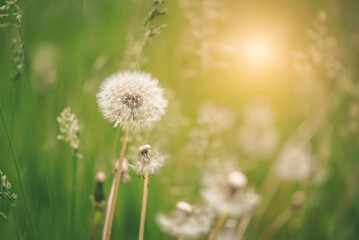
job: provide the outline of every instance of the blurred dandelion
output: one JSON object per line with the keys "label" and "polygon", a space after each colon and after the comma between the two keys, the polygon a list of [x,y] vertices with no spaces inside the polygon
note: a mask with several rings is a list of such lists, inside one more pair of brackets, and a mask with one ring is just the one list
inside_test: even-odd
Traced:
{"label": "blurred dandelion", "polygon": [[217,179],[212,182],[204,181],[204,188],[202,191],[202,196],[205,201],[216,210],[217,213],[235,218],[252,213],[260,202],[262,199],[251,190],[245,190],[247,183],[247,178],[242,172],[235,171],[228,173],[227,177],[222,176],[222,177]]}
{"label": "blurred dandelion", "polygon": [[90,238],[92,240],[96,239],[97,232],[99,220],[100,220],[106,204],[104,193],[104,184],[106,177],[104,173],[102,172],[98,172],[95,177],[95,189],[93,195],[89,196],[92,202],[92,204],[95,209],[95,214],[91,231]]}
{"label": "blurred dandelion", "polygon": [[237,218],[241,216],[251,214],[259,204],[261,200],[261,198],[251,190],[246,190],[247,182],[247,177],[242,173],[238,171],[232,171],[226,176],[224,175],[211,178],[210,176],[204,178],[204,187],[201,193],[203,198],[218,214],[217,222],[210,236],[210,239],[216,239],[227,217]]}
{"label": "blurred dandelion", "polygon": [[157,222],[161,229],[165,232],[178,239],[182,239],[185,237],[196,238],[208,232],[213,218],[213,214],[209,211],[207,207],[197,207],[193,206],[186,202],[181,201],[176,203],[176,208],[171,214],[167,215],[161,213],[157,215]]}
{"label": "blurred dandelion", "polygon": [[202,159],[213,158],[221,156],[224,148],[223,144],[223,140],[221,138],[222,134],[233,126],[235,119],[235,115],[231,110],[224,108],[218,107],[211,103],[208,102],[201,105],[199,109],[197,119],[198,127],[193,129],[190,133],[190,139],[187,145],[187,150],[192,153],[196,155],[197,159],[201,160]]}
{"label": "blurred dandelion", "polygon": [[32,60],[32,67],[35,81],[33,81],[33,85],[36,91],[43,94],[47,93],[51,89],[53,88],[57,81],[57,77],[58,71],[57,67],[58,59],[58,50],[54,44],[48,43],[43,43],[37,47],[33,55]]}
{"label": "blurred dandelion", "polygon": [[273,113],[269,105],[262,101],[258,101],[246,108],[244,118],[244,123],[241,127],[239,131],[238,138],[239,143],[243,150],[248,154],[252,156],[266,156],[270,154],[274,151],[278,144],[279,140],[279,136],[278,132],[274,129],[273,124]]}
{"label": "blurred dandelion", "polygon": [[200,126],[204,128],[211,133],[220,132],[224,130],[228,129],[232,127],[235,119],[234,114],[228,109],[218,107],[210,103],[205,103],[200,107],[198,115],[198,121],[197,119],[199,126]]}
{"label": "blurred dandelion", "polygon": [[299,181],[307,179],[310,175],[312,171],[312,157],[309,149],[308,148],[292,145],[294,146],[287,146],[282,152],[278,158],[275,167],[275,171],[277,175],[280,179],[287,180],[295,180]]}

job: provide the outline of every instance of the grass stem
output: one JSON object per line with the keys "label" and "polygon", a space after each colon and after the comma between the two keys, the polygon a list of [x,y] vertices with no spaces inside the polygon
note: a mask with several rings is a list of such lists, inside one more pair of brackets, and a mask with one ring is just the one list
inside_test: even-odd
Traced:
{"label": "grass stem", "polygon": [[78,149],[73,149],[72,164],[73,164],[72,171],[72,181],[71,202],[70,225],[70,229],[71,239],[75,239],[75,236],[74,229],[77,229],[74,227],[75,221],[75,206],[76,198],[77,180],[77,171],[78,153]]}
{"label": "grass stem", "polygon": [[98,226],[99,220],[101,219],[102,211],[96,211],[95,214],[93,223],[91,231],[90,240],[95,240],[96,238]]}
{"label": "grass stem", "polygon": [[17,156],[16,156],[13,144],[10,133],[8,128],[3,110],[2,104],[0,102],[0,113],[3,124],[10,148],[11,155],[15,166],[19,181],[20,185],[20,187],[23,197],[25,205],[25,208],[27,212],[29,220],[31,230],[33,237],[33,239],[38,239],[37,236],[34,223],[32,217],[27,199],[24,188],[24,186],[18,162]]}

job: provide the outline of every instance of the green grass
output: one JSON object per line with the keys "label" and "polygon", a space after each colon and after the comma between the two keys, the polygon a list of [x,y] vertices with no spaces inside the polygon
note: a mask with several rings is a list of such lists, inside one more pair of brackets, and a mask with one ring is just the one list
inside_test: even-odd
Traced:
{"label": "green grass", "polygon": [[[81,128],[79,152],[83,154],[83,159],[78,159],[76,192],[73,229],[73,239],[89,239],[92,224],[95,211],[89,198],[93,191],[95,174],[99,171],[104,171],[108,177],[105,183],[105,197],[109,193],[112,177],[113,162],[120,152],[122,131],[103,119],[98,110],[95,96],[103,79],[120,69],[127,43],[126,37],[129,32],[142,33],[142,21],[151,8],[150,1],[70,1],[38,0],[18,2],[24,14],[22,25],[23,40],[25,44],[25,70],[19,82],[11,82],[12,64],[11,40],[19,34],[15,28],[0,29],[0,95],[2,124],[0,124],[0,168],[7,176],[18,196],[14,213],[10,204],[0,199],[0,211],[7,215],[8,222],[0,217],[0,239],[18,239],[14,223],[15,213],[20,239],[35,239],[33,233],[37,233],[37,239],[70,239],[71,194],[72,182],[72,150],[68,145],[56,139],[58,128],[56,118],[65,107],[70,106],[79,119]],[[213,40],[233,43],[239,41],[246,26],[256,26],[262,32],[269,21],[280,28],[285,36],[285,50],[286,63],[283,71],[273,71],[261,77],[248,71],[235,56],[228,56],[229,69],[223,70],[211,69],[207,72],[200,72],[199,60],[193,52],[183,52],[183,46],[192,44],[186,37],[190,22],[184,18],[184,12],[175,1],[167,1],[168,14],[155,21],[160,24],[165,23],[169,26],[145,48],[144,55],[149,61],[141,68],[158,78],[169,99],[168,113],[153,131],[141,134],[142,141],[129,142],[129,149],[148,143],[167,156],[166,164],[158,176],[151,176],[150,181],[145,229],[145,239],[172,239],[166,234],[161,232],[155,221],[157,212],[170,212],[177,201],[183,200],[196,204],[200,203],[200,178],[207,159],[202,160],[187,150],[191,130],[198,127],[197,120],[198,110],[203,102],[210,101],[233,111],[237,118],[232,129],[220,134],[219,138],[225,147],[223,153],[207,151],[207,155],[219,157],[223,161],[233,156],[248,176],[249,183],[259,194],[264,181],[280,150],[261,160],[250,159],[242,152],[237,143],[237,131],[243,122],[243,109],[260,95],[265,95],[270,99],[275,116],[275,125],[281,137],[280,147],[307,115],[307,106],[318,109],[323,106],[313,106],[315,99],[296,95],[295,75],[291,68],[290,51],[297,49],[306,50],[309,42],[305,35],[305,28],[310,25],[320,8],[328,11],[328,31],[338,39],[339,59],[348,67],[356,84],[359,46],[357,28],[359,4],[355,1],[292,1],[276,0],[269,3],[262,1],[241,1],[227,0],[221,2],[223,9],[234,13],[220,25]],[[307,203],[293,219],[280,229],[273,239],[355,239],[359,234],[359,200],[356,185],[351,185],[350,181],[357,182],[358,155],[358,133],[345,137],[340,134],[340,126],[347,124],[347,108],[351,102],[358,102],[357,96],[345,95],[328,117],[323,131],[331,133],[330,155],[324,165],[327,177],[321,184],[297,183],[291,184],[283,183],[263,216],[255,215],[246,235],[249,239],[256,239],[269,223],[289,204],[291,195],[295,190],[304,189],[307,194]],[[137,239],[141,210],[143,180],[131,172],[132,180],[120,186],[112,234],[113,239]],[[49,44],[55,48],[56,82],[52,84],[44,84],[48,79],[37,74],[34,58],[44,44]],[[198,71],[196,78],[186,78],[183,71],[190,66]],[[323,139],[317,136],[310,142],[316,155]],[[104,66],[94,70],[94,64],[101,55],[106,59]],[[98,229],[98,240],[102,232],[104,213]],[[344,212],[338,223],[336,217],[342,208]],[[338,86],[328,81],[325,86]],[[184,117],[188,120],[186,124],[180,124]]]}

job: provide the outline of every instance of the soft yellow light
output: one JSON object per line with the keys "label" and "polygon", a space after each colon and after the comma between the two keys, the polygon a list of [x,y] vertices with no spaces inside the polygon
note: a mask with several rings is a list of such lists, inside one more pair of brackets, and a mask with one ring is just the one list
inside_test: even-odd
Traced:
{"label": "soft yellow light", "polygon": [[244,46],[243,52],[245,56],[244,57],[252,64],[259,65],[264,64],[269,62],[272,54],[270,50],[271,50],[270,43],[265,41],[264,39],[253,39],[248,41]]}

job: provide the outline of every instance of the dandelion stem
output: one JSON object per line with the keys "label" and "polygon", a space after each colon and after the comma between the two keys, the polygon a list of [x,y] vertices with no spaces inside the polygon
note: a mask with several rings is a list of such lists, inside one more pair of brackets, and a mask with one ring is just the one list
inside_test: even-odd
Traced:
{"label": "dandelion stem", "polygon": [[75,230],[76,228],[74,227],[75,221],[75,205],[76,197],[77,179],[77,171],[78,153],[78,149],[76,148],[74,148],[72,159],[73,166],[72,171],[72,182],[71,201],[71,210],[70,217],[71,215],[70,222],[70,230],[71,238],[75,238],[74,228]]}
{"label": "dandelion stem", "polygon": [[91,231],[90,240],[94,240],[96,239],[98,224],[101,217],[102,213],[101,211],[96,211],[94,218],[94,219]]}
{"label": "dandelion stem", "polygon": [[266,228],[258,239],[262,240],[266,240],[272,238],[277,231],[286,223],[288,222],[293,215],[293,211],[291,209],[287,209],[281,213],[270,225]]}
{"label": "dandelion stem", "polygon": [[107,205],[106,216],[103,233],[102,239],[105,240],[109,240],[110,238],[112,224],[114,215],[118,191],[120,184],[121,175],[122,167],[124,159],[127,142],[129,130],[126,127],[122,141],[122,145],[121,150],[120,157],[118,161],[118,168],[115,174],[113,185],[113,187],[111,190]]}
{"label": "dandelion stem", "polygon": [[244,216],[240,222],[238,229],[236,233],[236,235],[238,239],[239,240],[241,240],[243,237],[251,220],[251,215],[246,215],[248,216]]}
{"label": "dandelion stem", "polygon": [[209,240],[215,240],[221,229],[224,224],[225,221],[227,217],[224,215],[219,215],[218,220],[217,218],[217,222],[214,228],[209,237]]}
{"label": "dandelion stem", "polygon": [[20,185],[20,187],[23,197],[30,224],[30,228],[32,229],[31,233],[32,232],[34,239],[37,239],[36,232],[33,221],[28,202],[26,196],[22,179],[19,167],[18,160],[16,156],[14,148],[9,130],[7,125],[2,106],[1,102],[0,105],[0,111],[1,117],[3,124],[10,148],[13,161],[15,166],[19,181]]}
{"label": "dandelion stem", "polygon": [[144,186],[142,203],[141,214],[140,226],[139,235],[139,240],[143,240],[144,236],[144,231],[145,219],[147,203],[148,188],[149,174],[148,170],[146,170],[144,176]]}

